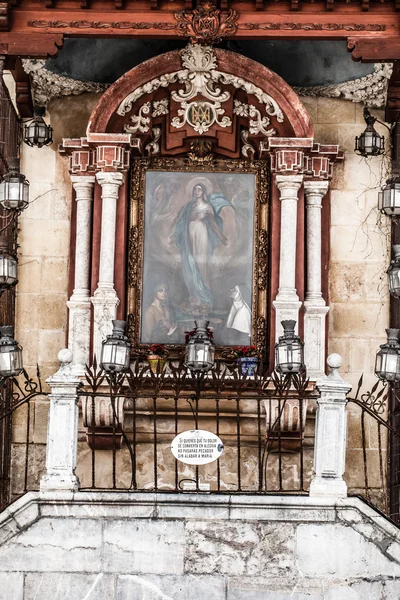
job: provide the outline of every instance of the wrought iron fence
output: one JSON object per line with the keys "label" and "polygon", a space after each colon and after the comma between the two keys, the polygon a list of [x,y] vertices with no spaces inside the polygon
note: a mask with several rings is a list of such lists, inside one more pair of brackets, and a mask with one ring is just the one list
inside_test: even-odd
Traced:
{"label": "wrought iron fence", "polygon": [[348,440],[346,456],[346,475],[350,493],[359,495],[387,515],[396,523],[400,523],[399,501],[400,485],[399,453],[400,447],[400,415],[398,390],[379,381],[368,391],[362,393],[363,377],[360,377],[355,396],[349,398],[348,423]]}
{"label": "wrought iron fence", "polygon": [[[178,361],[169,361],[166,368],[154,373],[149,366],[136,361],[128,374],[108,377],[95,366],[87,372],[87,384],[80,394],[86,436],[80,441],[77,473],[81,482],[81,489],[101,489],[181,492],[187,490],[214,492],[267,493],[301,493],[307,491],[312,473],[314,428],[313,423],[315,390],[303,374],[283,377],[263,375],[257,372],[253,378],[242,375],[238,366],[220,363],[208,374],[192,374]],[[224,445],[224,450],[219,460],[200,466],[189,465],[175,459],[171,451],[171,442],[180,432],[201,429],[219,436]]]}

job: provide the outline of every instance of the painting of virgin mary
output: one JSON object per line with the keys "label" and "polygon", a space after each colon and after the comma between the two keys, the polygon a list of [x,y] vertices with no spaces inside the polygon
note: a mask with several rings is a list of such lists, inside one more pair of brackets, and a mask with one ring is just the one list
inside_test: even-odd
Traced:
{"label": "painting of virgin mary", "polygon": [[193,188],[191,199],[178,215],[174,229],[173,238],[181,254],[182,268],[182,274],[189,296],[189,302],[213,306],[213,297],[210,286],[210,263],[215,249],[222,244],[227,246],[228,240],[223,231],[223,222],[220,216],[221,210],[225,207],[229,207],[234,210],[232,206],[221,193],[213,193],[208,196],[204,184],[198,183]]}
{"label": "painting of virgin mary", "polygon": [[[214,330],[214,338],[217,344],[240,344],[242,332],[226,326],[231,307],[230,290],[240,281],[251,290],[253,267],[253,239],[255,175],[246,173],[235,173],[235,192],[239,188],[245,192],[241,194],[242,201],[236,204],[231,183],[232,177],[225,173],[207,172],[147,171],[146,176],[143,268],[142,275],[143,286],[142,295],[141,343],[179,343],[178,337],[184,339],[184,331],[192,329],[194,319],[201,317],[207,318]],[[168,307],[168,316],[159,319],[164,325],[164,329],[152,326],[151,318],[160,304],[164,313]],[[160,281],[168,284],[168,299],[155,298],[154,289],[159,295],[163,292],[156,289]],[[247,303],[251,313],[251,298]]]}

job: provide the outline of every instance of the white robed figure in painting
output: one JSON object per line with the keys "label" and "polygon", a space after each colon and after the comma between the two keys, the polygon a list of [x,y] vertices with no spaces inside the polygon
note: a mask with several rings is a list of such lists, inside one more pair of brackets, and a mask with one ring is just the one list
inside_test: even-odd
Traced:
{"label": "white robed figure in painting", "polygon": [[251,311],[250,307],[251,305],[250,294],[247,287],[243,284],[237,284],[230,291],[230,297],[232,300],[232,305],[227,319],[226,326],[228,329],[232,329],[242,334],[241,342],[247,345],[250,341],[251,333]]}

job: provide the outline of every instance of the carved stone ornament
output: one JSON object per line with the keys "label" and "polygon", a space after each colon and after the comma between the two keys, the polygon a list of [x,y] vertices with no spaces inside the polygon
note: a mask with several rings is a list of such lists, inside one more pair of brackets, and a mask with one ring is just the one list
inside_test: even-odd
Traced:
{"label": "carved stone ornament", "polygon": [[379,108],[384,107],[386,103],[388,84],[393,69],[393,65],[389,63],[376,63],[374,66],[374,72],[366,76],[342,83],[333,85],[326,85],[310,87],[295,87],[294,90],[301,96],[340,98],[354,102],[363,102],[368,106]]}
{"label": "carved stone ornament", "polygon": [[243,143],[241,150],[241,153],[245,158],[249,158],[253,159],[255,155],[256,151],[256,148],[251,144],[250,144],[248,139],[249,137],[249,131],[247,130],[242,130],[241,135],[241,139]]}
{"label": "carved stone ornament", "polygon": [[[245,117],[250,117],[249,124],[249,133],[253,135],[263,134],[264,136],[269,137],[277,134],[275,128],[266,129],[270,123],[270,119],[266,116],[262,116],[259,110],[253,105],[245,104],[235,99],[234,104],[234,114]],[[267,110],[268,113],[268,107]]]}
{"label": "carved stone ornament", "polygon": [[145,150],[149,156],[153,156],[159,154],[160,152],[160,148],[159,139],[160,141],[162,131],[160,127],[153,127],[152,130],[153,140],[145,146]]}
{"label": "carved stone ornament", "polygon": [[124,125],[124,131],[128,133],[134,133],[132,134],[141,133],[147,133],[149,130],[150,121],[150,117],[146,117],[145,115],[149,115],[151,111],[151,102],[147,102],[141,106],[139,110],[138,115],[134,115],[130,117],[131,124]]}
{"label": "carved stone ornament", "polygon": [[46,61],[42,59],[22,59],[23,67],[26,73],[30,75],[31,79],[34,104],[40,106],[44,106],[53,98],[65,96],[76,95],[86,92],[102,93],[107,89],[108,85],[76,80],[66,77],[58,75],[46,69],[45,66]]}
{"label": "carved stone ornament", "polygon": [[182,10],[174,14],[177,21],[177,33],[182,36],[189,37],[192,43],[218,43],[223,37],[236,35],[237,27],[238,13],[234,10],[230,10],[226,12],[220,12],[212,2],[206,0],[199,3],[196,9],[189,11]]}
{"label": "carved stone ornament", "polygon": [[[248,95],[252,95],[264,106],[268,116],[261,115],[260,111],[253,105],[247,105],[235,102],[237,113],[251,118],[249,132],[253,133],[257,132],[267,136],[275,135],[276,131],[272,128],[266,129],[270,122],[269,117],[275,117],[279,123],[284,121],[284,115],[277,102],[260,88],[242,78],[217,70],[217,60],[212,47],[189,44],[181,53],[183,69],[154,79],[137,88],[124,99],[117,110],[117,114],[124,116],[131,110],[133,105],[141,96],[151,93],[160,88],[177,82],[182,83],[184,87],[171,92],[171,99],[180,105],[178,116],[173,118],[171,125],[176,128],[180,128],[188,124],[200,135],[207,132],[215,123],[222,127],[227,127],[231,125],[231,120],[228,116],[224,115],[225,111],[220,105],[230,99],[232,93],[217,84],[231,85],[237,89],[243,89]],[[153,104],[153,110],[160,114],[166,114],[168,104],[164,102],[162,106]],[[142,116],[139,110],[139,115],[130,118],[135,127]],[[132,130],[132,125],[126,125],[124,131],[136,133],[139,129]],[[198,96],[203,96],[206,100],[198,100]]]}

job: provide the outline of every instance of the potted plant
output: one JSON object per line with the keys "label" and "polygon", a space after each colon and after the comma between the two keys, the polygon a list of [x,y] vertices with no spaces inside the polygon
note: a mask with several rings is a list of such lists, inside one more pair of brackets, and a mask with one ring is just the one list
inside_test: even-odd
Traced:
{"label": "potted plant", "polygon": [[233,350],[236,357],[237,361],[241,368],[241,374],[244,376],[253,376],[257,367],[258,361],[257,346],[235,346]]}
{"label": "potted plant", "polygon": [[147,360],[149,364],[150,368],[153,373],[161,373],[165,367],[166,359],[168,355],[168,351],[166,349],[164,345],[155,343],[149,347],[149,352],[147,356]]}

